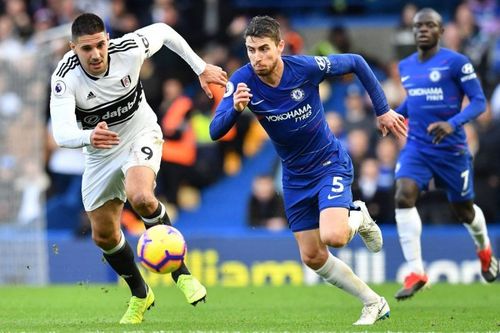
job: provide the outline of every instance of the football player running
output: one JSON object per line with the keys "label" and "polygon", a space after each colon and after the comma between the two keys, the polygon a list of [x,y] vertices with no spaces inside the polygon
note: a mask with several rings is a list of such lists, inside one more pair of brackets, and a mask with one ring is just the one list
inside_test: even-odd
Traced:
{"label": "football player running", "polygon": [[[474,241],[481,264],[481,274],[487,282],[494,282],[498,275],[498,262],[493,253],[488,235],[485,218],[480,207],[474,204],[474,192],[472,158],[468,148],[463,125],[485,111],[485,97],[473,67],[469,60],[463,55],[440,46],[439,41],[444,30],[441,16],[433,9],[425,8],[417,12],[413,20],[413,30],[417,47],[417,52],[402,60],[399,65],[401,81],[407,92],[407,98],[396,111],[409,118],[409,134],[407,142],[400,154],[396,169],[395,215],[400,242],[404,256],[411,271],[405,278],[403,287],[396,293],[395,298],[401,300],[411,297],[425,286],[428,281],[423,265],[420,240],[422,223],[415,205],[420,192],[426,189],[431,179],[435,179],[437,185],[446,189],[448,200],[452,209],[459,221],[463,223]],[[461,111],[464,95],[468,96],[469,104]]]}
{"label": "football player running", "polygon": [[270,137],[282,162],[283,170],[283,190],[286,213],[289,225],[295,236],[303,262],[325,280],[359,299],[364,305],[361,316],[354,325],[370,325],[389,316],[389,307],[385,299],[377,294],[342,261],[331,254],[327,246],[338,248],[345,246],[358,232],[371,252],[381,251],[383,241],[381,231],[371,218],[364,202],[352,200],[351,185],[353,177],[353,168],[351,159],[328,127],[319,95],[319,85],[323,78],[350,73],[355,73],[368,91],[378,117],[379,127],[385,135],[390,131],[399,137],[406,137],[406,127],[403,117],[390,109],[379,83],[370,68],[361,56],[352,54],[334,55],[324,57],[302,56],[282,56],[285,43],[281,37],[279,23],[269,16],[257,16],[252,19],[245,32],[245,43],[250,63],[237,70],[231,77],[226,87],[226,92],[210,125],[210,134],[214,140],[223,136],[246,108],[253,112]]}
{"label": "football player running", "polygon": [[[207,64],[195,53],[184,39],[168,25],[159,23],[150,25],[116,39],[110,40],[102,19],[92,13],[84,13],[76,18],[72,24],[71,50],[65,54],[52,75],[50,107],[54,138],[60,147],[83,148],[86,158],[82,184],[82,195],[85,209],[90,219],[94,243],[103,251],[104,257],[114,271],[126,281],[132,294],[127,311],[119,322],[123,324],[142,323],[145,311],[154,305],[155,298],[152,290],[144,281],[135,263],[133,251],[120,228],[121,213],[126,199],[141,217],[147,228],[160,224],[171,224],[165,208],[154,195],[155,178],[160,165],[163,137],[155,114],[147,102],[139,78],[139,71],[144,60],[154,54],[164,45],[181,56],[198,76],[201,86],[211,99],[212,95],[208,87],[209,83],[226,85],[227,75],[220,67]],[[206,289],[189,271],[184,263],[180,269],[172,273],[172,277],[185,296],[188,302],[194,305],[206,298]]]}

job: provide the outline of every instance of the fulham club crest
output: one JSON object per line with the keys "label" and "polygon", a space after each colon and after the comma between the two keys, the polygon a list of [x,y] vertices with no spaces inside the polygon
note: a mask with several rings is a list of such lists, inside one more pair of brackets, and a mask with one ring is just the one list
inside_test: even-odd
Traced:
{"label": "fulham club crest", "polygon": [[130,86],[131,82],[130,74],[126,76],[121,79],[121,82],[122,86],[126,88]]}

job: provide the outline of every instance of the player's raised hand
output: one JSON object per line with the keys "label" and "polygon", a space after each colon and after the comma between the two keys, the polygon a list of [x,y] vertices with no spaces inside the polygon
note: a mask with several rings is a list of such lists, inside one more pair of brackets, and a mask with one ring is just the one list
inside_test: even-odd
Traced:
{"label": "player's raised hand", "polygon": [[103,149],[109,149],[116,145],[118,145],[120,141],[119,137],[117,133],[108,129],[107,123],[101,120],[97,125],[92,132],[90,138],[91,144],[94,148]]}
{"label": "player's raised hand", "polygon": [[452,134],[454,131],[453,127],[446,121],[438,121],[440,122],[435,122],[430,124],[427,128],[427,133],[430,135],[434,136],[432,140],[433,144],[437,144],[441,142],[443,138],[450,134]]}
{"label": "player's raised hand", "polygon": [[239,84],[238,82],[237,88],[234,94],[233,95],[233,105],[236,111],[241,112],[245,109],[253,95],[250,92],[250,88],[244,83],[240,82]]}
{"label": "player's raised hand", "polygon": [[395,112],[395,111],[391,109],[382,115],[377,117],[377,126],[381,131],[383,136],[386,136],[390,131],[394,136],[399,139],[403,139],[407,137],[407,127],[405,123],[405,117]]}
{"label": "player's raised hand", "polygon": [[223,71],[221,67],[209,64],[207,64],[205,69],[199,76],[200,85],[205,92],[207,96],[211,99],[213,98],[213,94],[209,88],[209,84],[212,83],[217,84],[225,88],[227,81],[227,72]]}

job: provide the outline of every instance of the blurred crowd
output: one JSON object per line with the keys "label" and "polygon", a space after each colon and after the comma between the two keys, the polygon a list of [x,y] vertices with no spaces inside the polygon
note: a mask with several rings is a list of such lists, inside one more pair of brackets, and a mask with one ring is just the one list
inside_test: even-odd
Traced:
{"label": "blurred crowd", "polygon": [[[304,38],[285,11],[260,11],[236,7],[236,1],[140,0],[1,0],[0,5],[0,133],[3,143],[0,147],[0,181],[2,185],[0,208],[0,221],[10,221],[33,213],[37,195],[45,193],[48,227],[54,229],[65,229],[73,221],[72,226],[80,236],[88,233],[88,225],[81,202],[80,189],[83,156],[79,151],[58,148],[51,138],[48,111],[49,75],[68,48],[68,26],[79,13],[90,11],[103,17],[111,39],[152,23],[164,22],[176,29],[206,61],[223,67],[229,74],[247,62],[242,35],[250,17],[255,14],[269,14],[279,19],[287,46],[286,53],[323,55],[339,53],[359,53],[363,55],[381,82],[391,107],[395,108],[405,99],[405,92],[400,83],[397,66],[398,61],[416,51],[412,33],[412,17],[419,8],[410,2],[401,9],[399,22],[390,36],[396,58],[387,62],[358,50],[347,26],[332,24],[325,39],[306,49]],[[175,220],[177,210],[196,208],[200,203],[200,190],[223,177],[237,175],[244,160],[255,155],[267,138],[252,115],[245,112],[233,130],[220,141],[212,142],[207,131],[215,105],[199,87],[197,79],[185,62],[167,48],[163,49],[145,62],[140,73],[148,101],[157,114],[165,139],[162,163],[157,182],[158,194]],[[465,0],[445,17],[444,46],[467,55],[475,67],[488,100],[488,109],[480,118],[466,127],[471,151],[474,155],[477,204],[483,209],[488,223],[500,222],[500,81],[500,10],[495,0]],[[366,202],[373,217],[383,223],[394,223],[394,170],[399,150],[404,143],[377,134],[371,103],[358,79],[351,74],[324,81],[320,87],[327,120],[333,132],[350,153],[355,167],[354,196]],[[270,170],[270,174],[256,176],[248,204],[248,225],[278,230],[287,227],[279,190],[275,185],[280,170]],[[33,114],[38,114],[47,125],[42,140],[45,144],[45,170],[39,170],[29,162],[34,153],[17,149],[16,140],[38,140],[26,137],[26,133],[37,134],[26,127]],[[437,224],[454,222],[453,217],[446,206],[446,195],[440,191],[429,191],[423,195],[418,205],[423,221]],[[122,223],[132,232],[141,226],[132,210],[125,210]],[[22,198],[14,211],[9,204],[14,196],[30,198],[31,204],[24,203]],[[40,49],[49,50],[45,62],[41,62]],[[37,98],[45,103],[34,108],[29,102]],[[20,63],[20,54],[32,60]],[[12,88],[13,78],[21,81]],[[33,71],[41,74],[33,78]]]}

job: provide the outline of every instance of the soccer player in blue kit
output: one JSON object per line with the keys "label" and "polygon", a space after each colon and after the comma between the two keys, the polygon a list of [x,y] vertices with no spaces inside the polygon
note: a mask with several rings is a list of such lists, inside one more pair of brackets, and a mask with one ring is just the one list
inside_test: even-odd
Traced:
{"label": "soccer player in blue kit", "polygon": [[[409,118],[409,134],[407,142],[400,155],[396,169],[396,220],[402,250],[411,272],[405,279],[403,288],[396,293],[395,298],[401,300],[411,297],[427,283],[428,279],[423,266],[420,239],[422,223],[415,205],[420,191],[425,190],[431,178],[435,179],[436,185],[445,187],[452,210],[467,229],[474,240],[481,265],[481,273],[486,281],[493,282],[498,276],[498,261],[493,255],[483,212],[473,201],[474,197],[473,182],[472,157],[468,150],[463,125],[485,111],[485,98],[473,67],[465,56],[445,48],[439,47],[439,40],[444,30],[441,17],[434,9],[424,8],[415,15],[413,22],[413,30],[418,51],[400,62],[399,66],[401,81],[407,92],[407,98],[396,111]],[[471,102],[461,111],[464,94]]]}
{"label": "soccer player in blue kit", "polygon": [[360,318],[354,325],[370,325],[389,316],[389,307],[385,299],[377,294],[365,283],[343,262],[330,253],[327,246],[338,248],[346,245],[356,233],[360,234],[368,249],[373,252],[380,251],[383,243],[380,229],[370,217],[364,203],[360,201],[352,202],[351,184],[353,177],[353,168],[350,158],[328,127],[319,95],[318,85],[325,77],[353,73],[358,76],[370,95],[378,117],[379,127],[385,135],[390,131],[399,137],[406,137],[406,127],[403,117],[390,109],[382,90],[372,71],[361,56],[352,54],[320,56],[282,56],[285,42],[281,39],[279,23],[269,16],[257,16],[252,19],[245,32],[245,43],[250,63],[237,70],[228,81],[223,99],[217,108],[210,126],[211,137],[215,140],[221,138],[231,127],[246,107],[253,112],[270,137],[282,162],[283,170],[283,190],[285,207],[289,225],[297,241],[302,261],[325,280],[359,299],[364,305]]}

